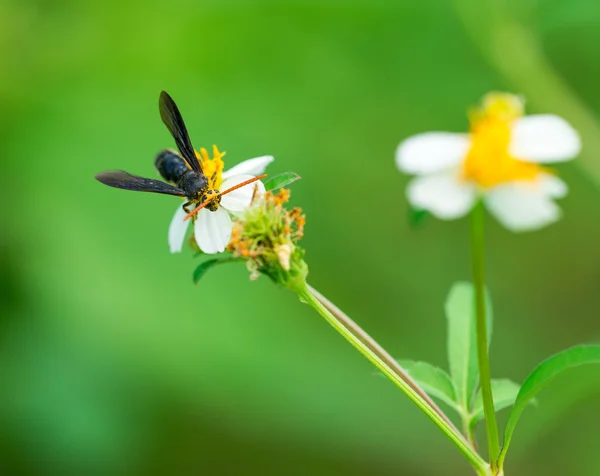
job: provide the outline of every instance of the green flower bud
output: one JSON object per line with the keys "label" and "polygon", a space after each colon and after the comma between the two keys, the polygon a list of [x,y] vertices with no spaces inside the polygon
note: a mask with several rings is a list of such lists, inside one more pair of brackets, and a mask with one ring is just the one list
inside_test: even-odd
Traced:
{"label": "green flower bud", "polygon": [[251,279],[256,279],[262,274],[269,276],[274,282],[298,292],[304,290],[308,268],[304,260],[304,250],[296,244],[302,238],[305,224],[305,217],[299,207],[289,210],[284,206],[290,198],[290,192],[286,189],[280,189],[277,193],[267,192],[263,195],[254,199],[252,205],[239,216],[234,226],[231,240],[227,249],[236,257],[245,259]]}

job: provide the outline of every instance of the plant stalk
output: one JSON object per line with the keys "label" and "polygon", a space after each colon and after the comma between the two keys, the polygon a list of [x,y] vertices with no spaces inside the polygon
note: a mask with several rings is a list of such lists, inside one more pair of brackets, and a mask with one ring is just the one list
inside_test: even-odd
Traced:
{"label": "plant stalk", "polygon": [[307,285],[306,289],[298,292],[299,297],[314,308],[318,313],[364,356],[389,379],[409,397],[441,430],[458,448],[468,460],[478,474],[483,475],[489,474],[489,466],[473,448],[460,432],[435,404],[429,405],[431,400],[386,351],[381,348],[371,337],[346,315],[315,290]]}
{"label": "plant stalk", "polygon": [[500,450],[499,443],[498,431],[492,393],[490,367],[489,361],[485,296],[484,239],[484,228],[485,212],[483,204],[480,200],[471,211],[471,251],[472,271],[475,294],[476,328],[477,350],[481,391],[487,434],[489,454],[493,475],[497,469],[497,462]]}
{"label": "plant stalk", "polygon": [[437,412],[455,432],[460,433],[458,429],[447,416],[431,398],[394,358],[357,324],[348,316],[324,296],[311,286],[307,284],[307,288],[338,320],[358,338],[376,355],[390,367],[395,371],[398,376],[402,379],[431,406],[433,410]]}
{"label": "plant stalk", "polygon": [[475,428],[471,420],[471,415],[466,413],[461,414],[461,418],[463,430],[463,435],[465,435],[467,439],[473,448],[478,452],[478,447],[474,432]]}

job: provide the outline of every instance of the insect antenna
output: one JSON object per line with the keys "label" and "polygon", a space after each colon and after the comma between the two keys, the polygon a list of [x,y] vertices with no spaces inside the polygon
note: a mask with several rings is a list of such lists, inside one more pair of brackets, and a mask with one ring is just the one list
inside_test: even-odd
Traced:
{"label": "insect antenna", "polygon": [[[263,174],[256,177],[254,177],[238,184],[216,195],[217,196],[222,196],[249,184],[265,178],[268,174]],[[206,200],[199,205],[187,215],[184,219],[185,222],[190,218],[196,214],[213,200],[214,200],[215,196],[213,196]]]}

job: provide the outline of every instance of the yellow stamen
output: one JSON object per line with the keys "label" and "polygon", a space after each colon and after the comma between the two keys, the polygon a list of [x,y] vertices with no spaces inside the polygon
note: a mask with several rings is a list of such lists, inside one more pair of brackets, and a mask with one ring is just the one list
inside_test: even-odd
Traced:
{"label": "yellow stamen", "polygon": [[220,152],[215,144],[213,147],[213,157],[210,158],[206,149],[202,147],[199,152],[195,153],[202,167],[204,173],[208,180],[209,188],[218,190],[222,183],[222,174],[224,167],[224,163],[222,159],[226,154],[226,152]]}
{"label": "yellow stamen", "polygon": [[279,190],[279,193],[273,196],[273,199],[276,205],[281,207],[283,204],[287,203],[290,197],[290,191],[283,188]]}
{"label": "yellow stamen", "polygon": [[506,182],[518,180],[535,180],[545,169],[539,165],[518,160],[509,154],[509,146],[512,122],[523,115],[523,101],[518,97],[510,94],[500,93],[490,93],[484,98],[482,108],[474,111],[470,114],[471,126],[471,147],[463,164],[462,177],[466,180],[472,180],[482,187],[487,188]]}

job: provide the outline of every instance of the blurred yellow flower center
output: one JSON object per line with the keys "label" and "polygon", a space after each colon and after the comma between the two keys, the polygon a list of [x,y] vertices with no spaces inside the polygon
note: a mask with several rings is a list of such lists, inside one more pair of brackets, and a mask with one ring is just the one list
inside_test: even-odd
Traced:
{"label": "blurred yellow flower center", "polygon": [[523,115],[523,104],[519,97],[510,94],[490,93],[484,98],[482,107],[472,112],[470,116],[471,126],[471,147],[463,164],[462,177],[466,180],[472,180],[482,187],[487,188],[503,183],[518,180],[534,180],[543,169],[539,165],[518,160],[509,154],[509,146],[512,122]]}
{"label": "blurred yellow flower center", "polygon": [[218,190],[222,183],[222,174],[224,167],[224,163],[222,159],[225,156],[226,152],[220,152],[215,144],[213,147],[213,157],[210,158],[206,149],[201,147],[200,152],[196,152],[196,156],[199,161],[205,176],[207,177],[209,189]]}

